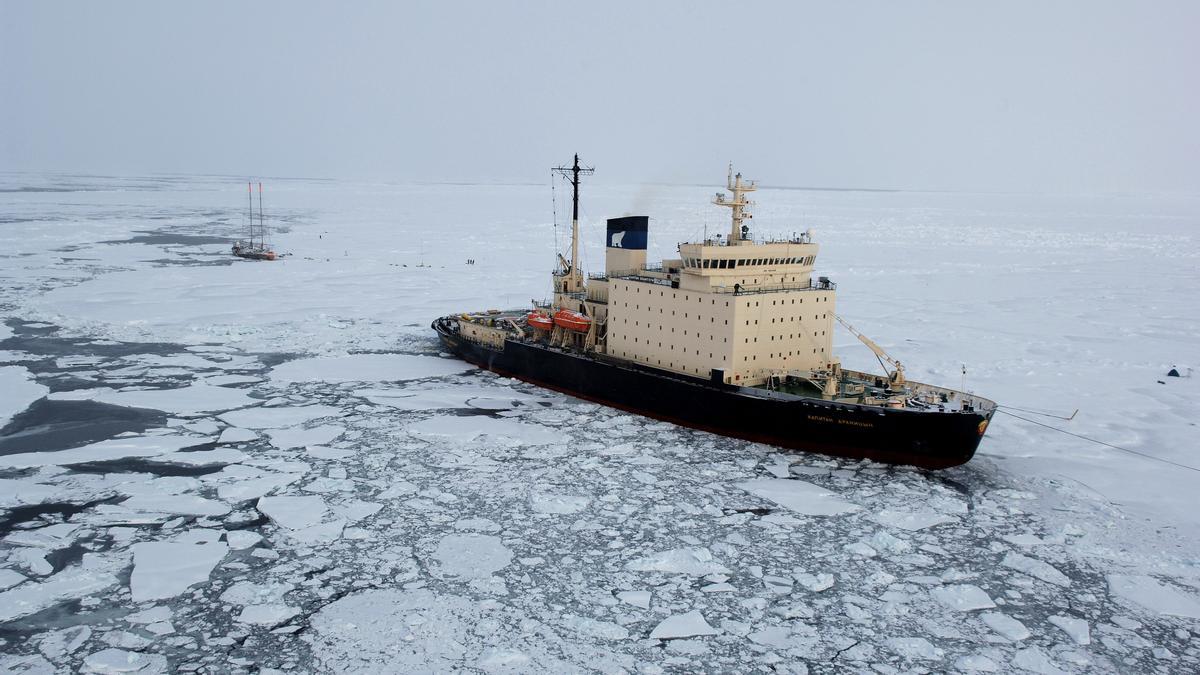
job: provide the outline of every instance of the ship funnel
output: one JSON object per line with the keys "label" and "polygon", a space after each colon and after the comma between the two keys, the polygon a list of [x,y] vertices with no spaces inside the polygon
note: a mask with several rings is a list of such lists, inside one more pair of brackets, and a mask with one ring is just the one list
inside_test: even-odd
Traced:
{"label": "ship funnel", "polygon": [[648,216],[627,216],[607,220],[606,235],[606,272],[610,274],[615,273],[640,270],[645,267],[648,236]]}

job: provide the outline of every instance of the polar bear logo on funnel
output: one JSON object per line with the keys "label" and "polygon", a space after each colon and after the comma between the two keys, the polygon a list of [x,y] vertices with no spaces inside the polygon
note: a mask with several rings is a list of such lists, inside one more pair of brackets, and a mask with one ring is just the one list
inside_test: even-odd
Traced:
{"label": "polar bear logo on funnel", "polygon": [[609,247],[616,248],[622,248],[622,241],[625,235],[625,231],[620,231],[612,233],[610,242]]}

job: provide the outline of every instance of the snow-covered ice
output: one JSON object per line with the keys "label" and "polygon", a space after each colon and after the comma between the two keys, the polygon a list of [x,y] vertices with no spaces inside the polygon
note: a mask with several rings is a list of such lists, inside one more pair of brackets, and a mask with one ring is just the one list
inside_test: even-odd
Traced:
{"label": "snow-covered ice", "polygon": [[805,515],[818,516],[832,516],[844,514],[857,510],[858,506],[840,498],[833,492],[810,483],[797,480],[777,479],[758,479],[737,484],[740,488],[755,495],[774,502],[784,507]]}
{"label": "snow-covered ice", "polygon": [[191,586],[206,581],[213,569],[227,554],[229,547],[225,542],[155,541],[138,543],[133,546],[133,569],[130,585],[133,602],[170,598],[184,592]]}
{"label": "snow-covered ice", "polygon": [[34,381],[28,370],[19,366],[0,366],[0,428],[6,426],[13,416],[25,410],[30,404],[46,395],[49,391],[48,387]]}
{"label": "snow-covered ice", "polygon": [[270,373],[272,380],[283,383],[316,381],[325,382],[369,382],[400,381],[444,376],[463,372],[470,369],[470,365],[458,360],[434,357],[397,354],[355,354],[339,357],[320,357],[290,361],[275,367]]}
{"label": "snow-covered ice", "polygon": [[[6,223],[0,230],[0,410],[15,422],[0,450],[0,670],[284,672],[871,672],[1193,672],[1200,669],[1195,640],[1200,603],[1200,535],[1193,472],[998,415],[971,464],[939,473],[831,459],[680,429],[473,369],[446,356],[427,326],[433,317],[466,309],[513,307],[546,294],[548,247],[540,187],[361,184],[280,179],[278,247],[296,253],[269,265],[229,260],[225,240],[237,234],[239,193],[220,178],[86,179],[101,189],[71,192],[22,191],[26,181],[75,181],[5,174],[0,181]],[[756,222],[768,232],[812,223],[823,246],[818,269],[840,283],[839,310],[907,365],[912,379],[956,386],[967,364],[966,387],[1007,404],[1078,416],[1052,425],[1181,464],[1190,464],[1200,379],[1162,376],[1174,364],[1185,373],[1195,333],[1199,201],[1191,197],[1109,197],[763,190]],[[651,258],[668,253],[710,215],[705,189],[663,186],[652,200]],[[591,214],[624,214],[636,191],[599,184],[587,194]],[[834,339],[846,368],[871,369],[873,356],[841,332]],[[604,258],[595,221],[584,218],[585,261]],[[426,265],[404,228],[417,226],[405,213],[420,213]],[[518,213],[499,239],[486,227],[500,213]],[[355,258],[332,255],[328,222]]]}
{"label": "snow-covered ice", "polygon": [[1116,596],[1125,601],[1157,613],[1200,620],[1200,594],[1194,589],[1189,591],[1173,588],[1150,576],[1142,575],[1110,574],[1108,578],[1109,589]]}
{"label": "snow-covered ice", "polygon": [[654,639],[661,639],[665,640],[710,635],[716,635],[721,632],[710,625],[699,610],[693,610],[685,613],[673,615],[661,621],[650,633],[649,638]]}

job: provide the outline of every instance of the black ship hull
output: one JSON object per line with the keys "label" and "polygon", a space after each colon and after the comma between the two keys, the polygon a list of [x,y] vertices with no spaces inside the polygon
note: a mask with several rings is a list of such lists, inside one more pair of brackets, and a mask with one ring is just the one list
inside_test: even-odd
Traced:
{"label": "black ship hull", "polygon": [[717,383],[616,362],[599,357],[560,350],[538,343],[507,339],[502,348],[492,348],[464,338],[458,332],[454,317],[436,320],[432,325],[447,349],[460,358],[481,368],[597,403],[700,430],[796,450],[939,470],[963,464],[974,456],[992,412],[947,412],[921,411],[832,402],[814,398],[772,396],[771,392]]}

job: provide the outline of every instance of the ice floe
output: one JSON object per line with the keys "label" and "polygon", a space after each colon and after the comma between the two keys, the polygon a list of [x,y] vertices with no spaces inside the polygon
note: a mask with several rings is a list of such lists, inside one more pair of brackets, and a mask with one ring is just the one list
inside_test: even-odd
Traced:
{"label": "ice floe", "polygon": [[19,366],[0,366],[0,428],[6,426],[13,416],[25,410],[32,403],[43,397],[49,392],[49,388],[34,381],[32,374],[26,368]]}
{"label": "ice floe", "polygon": [[674,549],[642,557],[627,563],[626,568],[632,571],[657,572],[684,574],[695,576],[703,576],[713,574],[727,574],[730,570],[716,561],[709,549],[699,547]]}
{"label": "ice floe", "polygon": [[133,544],[134,566],[130,582],[130,587],[134,603],[173,597],[186,591],[190,586],[207,581],[212,570],[226,555],[229,547],[225,542],[153,541]]}
{"label": "ice floe", "polygon": [[737,487],[757,496],[774,502],[793,511],[809,516],[834,516],[856,511],[861,507],[842,499],[833,492],[810,483],[789,479],[768,479],[764,478],[738,483]]}
{"label": "ice floe", "polygon": [[650,639],[659,639],[663,640],[685,638],[698,636],[717,635],[721,632],[710,625],[698,609],[681,614],[675,614],[661,621],[650,633]]}
{"label": "ice floe", "polygon": [[167,672],[167,658],[158,654],[150,654],[111,647],[89,655],[83,660],[83,672],[107,675],[115,675],[127,673],[137,673],[141,675],[147,675]]}
{"label": "ice floe", "polygon": [[1018,554],[1009,552],[1001,561],[1001,565],[1058,586],[1067,587],[1071,584],[1071,580],[1051,565],[1043,561]]}
{"label": "ice floe", "polygon": [[340,415],[340,408],[319,404],[293,407],[261,407],[231,411],[223,414],[219,418],[233,426],[254,429],[273,429],[300,425],[315,419]]}
{"label": "ice floe", "polygon": [[113,405],[160,410],[180,415],[194,415],[204,413],[222,412],[259,404],[262,402],[251,397],[243,390],[200,383],[185,387],[169,389],[135,389],[114,391],[110,389],[94,389],[88,399]]}
{"label": "ice floe", "polygon": [[585,509],[590,501],[589,497],[570,495],[539,493],[530,495],[530,505],[532,510],[539,513],[554,514],[569,514],[576,513]]}
{"label": "ice floe", "polygon": [[1088,621],[1075,617],[1071,617],[1059,615],[1052,615],[1047,620],[1052,624],[1063,630],[1072,640],[1075,644],[1083,646],[1089,645],[1091,641],[1090,632],[1090,627]]}
{"label": "ice floe", "polygon": [[1156,613],[1193,619],[1200,619],[1200,600],[1193,594],[1170,587],[1151,576],[1143,575],[1109,574],[1107,578],[1110,592],[1115,596],[1127,602]]}
{"label": "ice floe", "polygon": [[330,356],[299,359],[280,364],[270,371],[270,377],[274,382],[288,383],[318,381],[327,382],[367,382],[400,381],[444,376],[464,372],[475,368],[463,361],[436,357],[399,354],[355,354],[344,356]]}
{"label": "ice floe", "polygon": [[971,584],[953,584],[934,588],[930,594],[939,602],[952,610],[961,611],[968,611],[994,608],[996,605],[983,589]]}
{"label": "ice floe", "polygon": [[345,431],[345,427],[334,425],[324,425],[311,428],[274,429],[267,432],[271,442],[276,448],[287,449],[312,445],[324,445],[335,439]]}
{"label": "ice floe", "polygon": [[23,583],[0,593],[0,622],[6,622],[39,612],[66,600],[81,598],[108,588],[118,583],[116,577],[110,573],[102,570],[86,569],[80,566],[67,568],[41,581]]}
{"label": "ice floe", "polygon": [[91,462],[100,462],[120,459],[144,457],[155,457],[206,443],[209,439],[192,436],[172,435],[136,436],[106,440],[80,447],[57,451],[20,453],[0,457],[0,467],[13,468],[17,469],[44,466],[77,464]]}
{"label": "ice floe", "polygon": [[916,531],[945,523],[956,522],[954,517],[934,512],[907,512],[885,509],[873,515],[872,519],[878,523],[910,531]]}
{"label": "ice floe", "polygon": [[456,416],[435,416],[408,426],[408,432],[416,436],[429,439],[442,439],[460,442],[470,442],[482,436],[486,436],[493,440],[500,440],[513,445],[517,444],[536,445],[554,443],[561,440],[561,435],[555,431],[542,426],[524,423],[518,420],[486,417],[471,417],[468,422],[464,422],[464,418]]}
{"label": "ice floe", "polygon": [[512,560],[512,551],[505,546],[498,537],[479,534],[456,534],[443,537],[439,542],[433,556],[438,562],[441,573],[467,579],[485,578],[509,565]]}
{"label": "ice floe", "polygon": [[257,438],[257,434],[253,431],[231,426],[222,430],[217,442],[220,444],[234,444],[252,441]]}

